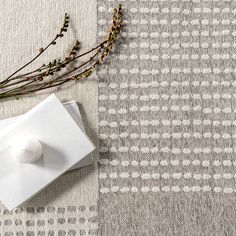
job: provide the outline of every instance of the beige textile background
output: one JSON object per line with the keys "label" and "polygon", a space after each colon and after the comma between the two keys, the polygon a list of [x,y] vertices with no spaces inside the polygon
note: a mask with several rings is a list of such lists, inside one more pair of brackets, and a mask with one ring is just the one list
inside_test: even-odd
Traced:
{"label": "beige textile background", "polygon": [[[57,58],[62,58],[66,56],[76,39],[80,40],[82,47],[82,51],[90,48],[96,44],[96,0],[72,0],[68,1],[62,0],[33,0],[29,1],[23,0],[5,0],[0,2],[0,78],[4,78],[27,62],[38,53],[38,49],[47,45],[54,37],[58,32],[63,22],[64,13],[67,12],[71,18],[71,26],[64,38],[57,40],[57,45],[52,47],[35,62],[31,68],[35,68],[41,64]],[[7,212],[2,204],[0,206],[0,235],[91,235],[96,234],[97,226],[97,171],[95,165],[71,172],[66,174],[33,199],[25,206],[11,213]],[[76,99],[81,105],[80,107],[87,131],[92,139],[96,144],[97,120],[97,87],[96,74],[91,80],[71,84],[64,86],[63,90],[59,89],[55,89],[51,91],[44,91],[36,96],[32,96],[0,102],[0,118],[5,118],[21,114],[27,111],[55,91],[61,100],[65,100]]]}

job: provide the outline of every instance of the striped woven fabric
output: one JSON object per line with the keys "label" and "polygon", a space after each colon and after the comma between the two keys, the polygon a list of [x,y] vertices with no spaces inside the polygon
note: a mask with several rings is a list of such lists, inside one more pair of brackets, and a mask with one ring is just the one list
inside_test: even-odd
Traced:
{"label": "striped woven fabric", "polygon": [[[99,218],[101,235],[236,235],[235,185],[236,151],[235,141],[236,83],[234,75],[236,38],[236,2],[229,0],[131,0],[123,1],[125,18],[120,41],[113,58],[105,67],[99,71],[99,134],[101,158],[99,168]],[[98,0],[98,36],[103,37],[109,18],[109,13],[117,2],[113,1]]]}
{"label": "striped woven fabric", "polygon": [[[52,236],[101,235],[109,236],[138,235],[220,235],[236,235],[236,203],[235,199],[236,185],[236,128],[236,82],[235,78],[236,48],[236,2],[232,0],[93,0],[68,1],[62,0],[41,1],[11,0],[0,2],[1,19],[0,24],[0,49],[1,53],[0,64],[5,69],[0,69],[1,78],[5,76],[35,54],[35,47],[45,45],[55,32],[55,26],[59,24],[59,16],[63,16],[66,10],[71,17],[73,27],[67,33],[67,37],[45,56],[40,63],[60,57],[72,41],[79,37],[83,49],[87,49],[104,39],[110,24],[113,8],[122,2],[124,17],[122,31],[119,39],[108,60],[97,71],[99,82],[93,80],[74,84],[56,92],[60,99],[74,99],[80,102],[83,119],[89,135],[95,143],[98,135],[100,156],[98,165],[77,170],[64,175],[26,204],[10,213],[0,203],[0,236]],[[49,95],[51,91],[16,100],[2,101],[0,107],[0,119],[24,113]]]}

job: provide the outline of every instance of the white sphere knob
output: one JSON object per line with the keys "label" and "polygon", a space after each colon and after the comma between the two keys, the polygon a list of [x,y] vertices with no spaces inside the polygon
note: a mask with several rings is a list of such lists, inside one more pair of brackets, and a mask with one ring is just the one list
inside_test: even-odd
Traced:
{"label": "white sphere knob", "polygon": [[41,144],[37,139],[30,137],[24,137],[17,140],[12,144],[11,149],[11,154],[14,159],[21,163],[32,163],[40,159],[42,155],[43,151],[42,145]]}

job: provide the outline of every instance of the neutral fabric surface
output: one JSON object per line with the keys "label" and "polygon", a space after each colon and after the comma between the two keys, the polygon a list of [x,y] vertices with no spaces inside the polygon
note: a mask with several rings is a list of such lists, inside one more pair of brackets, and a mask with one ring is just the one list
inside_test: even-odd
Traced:
{"label": "neutral fabric surface", "polygon": [[[64,90],[55,90],[60,99],[75,99],[80,102],[86,128],[96,144],[98,117],[100,158],[98,172],[98,183],[96,165],[66,174],[33,199],[26,206],[9,213],[0,205],[0,235],[28,235],[137,235],[236,235],[235,169],[236,165],[235,154],[235,93],[236,81],[234,76],[236,24],[236,3],[232,0],[123,0],[125,18],[122,36],[108,61],[98,70],[99,84],[97,97],[97,81],[93,80],[65,86]],[[49,51],[36,66],[49,59],[63,55],[70,42],[78,37],[83,44],[83,49],[89,48],[102,40],[107,31],[111,18],[112,8],[118,4],[116,0],[45,1],[5,1],[0,2],[1,19],[0,24],[0,76],[4,77],[32,57],[39,48],[47,43],[57,32],[65,11],[70,14],[73,26],[66,37],[54,48]],[[4,118],[23,113],[49,95],[51,91],[21,99],[1,102],[0,117]]]}
{"label": "neutral fabric surface", "polygon": [[[229,0],[129,0],[123,1],[125,18],[124,27],[121,40],[112,59],[99,72],[99,133],[101,157],[99,168],[99,231],[101,235],[236,235],[235,166],[235,136],[235,88],[236,84],[233,72],[236,58],[235,44],[236,28],[236,2]],[[110,16],[110,12],[116,1],[98,0],[98,36],[103,36]]]}
{"label": "neutral fabric surface", "polygon": [[[65,57],[71,48],[76,39],[81,40],[82,51],[89,49],[96,44],[96,0],[90,0],[71,1],[58,0],[25,1],[19,0],[5,0],[0,2],[0,13],[1,18],[0,23],[0,74],[2,79],[31,59],[37,53],[39,48],[44,46],[51,41],[58,32],[63,22],[65,11],[71,16],[71,28],[63,38],[58,40],[57,45],[51,48],[38,61],[33,64],[31,68],[34,68],[50,60],[57,58]],[[92,235],[97,234],[97,174],[96,165],[71,172],[66,174],[48,187],[23,207],[11,213],[6,211],[3,205],[0,206],[0,235],[62,235]],[[5,118],[24,113],[48,96],[53,92],[62,100],[66,100],[75,99],[81,104],[80,107],[87,131],[94,142],[97,144],[97,88],[98,84],[94,73],[93,80],[68,84],[63,89],[56,89],[49,91],[45,91],[39,94],[23,98],[0,102],[0,118]]]}

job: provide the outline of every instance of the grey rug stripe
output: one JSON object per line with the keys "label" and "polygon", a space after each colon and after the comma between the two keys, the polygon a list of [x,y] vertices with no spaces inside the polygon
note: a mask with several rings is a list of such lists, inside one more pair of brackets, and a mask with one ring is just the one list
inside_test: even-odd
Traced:
{"label": "grey rug stripe", "polygon": [[[101,158],[99,168],[99,215],[101,235],[236,235],[235,168],[236,164],[235,127],[236,95],[234,71],[236,55],[236,2],[228,0],[171,0],[136,0],[124,2],[125,21],[121,40],[111,60],[99,72],[99,126]],[[118,2],[112,1],[98,0],[98,34],[101,39],[111,18],[110,11]]]}

